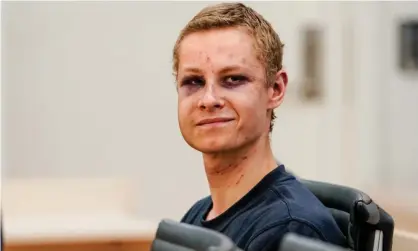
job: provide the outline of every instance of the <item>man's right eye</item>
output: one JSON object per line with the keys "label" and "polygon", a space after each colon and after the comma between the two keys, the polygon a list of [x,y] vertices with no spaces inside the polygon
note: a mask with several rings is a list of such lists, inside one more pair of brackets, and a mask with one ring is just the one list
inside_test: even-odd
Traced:
{"label": "man's right eye", "polygon": [[203,86],[205,82],[203,78],[201,77],[194,76],[192,77],[186,77],[186,78],[182,80],[181,85],[184,86]]}

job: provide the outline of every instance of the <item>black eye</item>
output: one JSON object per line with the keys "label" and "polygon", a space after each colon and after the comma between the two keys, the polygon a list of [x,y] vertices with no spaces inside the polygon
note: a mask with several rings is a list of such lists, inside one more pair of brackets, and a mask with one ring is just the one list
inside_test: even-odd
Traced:
{"label": "black eye", "polygon": [[224,79],[224,83],[228,86],[237,86],[246,83],[248,80],[248,78],[244,76],[240,75],[231,75],[233,76],[229,76],[225,78]]}
{"label": "black eye", "polygon": [[197,76],[188,76],[190,77],[185,77],[181,82],[181,86],[203,86],[205,83],[205,81],[203,77]]}

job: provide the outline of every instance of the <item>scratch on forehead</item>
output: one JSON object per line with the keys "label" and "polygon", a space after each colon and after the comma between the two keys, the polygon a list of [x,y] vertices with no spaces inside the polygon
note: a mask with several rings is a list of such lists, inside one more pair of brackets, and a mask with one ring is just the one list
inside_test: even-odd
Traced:
{"label": "scratch on forehead", "polygon": [[200,50],[198,54],[198,57],[205,60],[207,64],[209,61],[210,63],[210,59],[211,60],[209,55],[206,51],[202,50]]}

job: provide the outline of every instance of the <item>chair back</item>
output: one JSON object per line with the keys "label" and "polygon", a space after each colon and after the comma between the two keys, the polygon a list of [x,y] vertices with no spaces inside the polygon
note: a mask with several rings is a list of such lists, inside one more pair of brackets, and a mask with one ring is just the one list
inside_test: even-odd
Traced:
{"label": "chair back", "polygon": [[316,181],[306,180],[300,180],[330,211],[341,230],[347,238],[348,246],[355,251],[392,251],[392,243],[394,226],[394,222],[392,217],[375,203],[366,193],[356,189],[344,186]]}

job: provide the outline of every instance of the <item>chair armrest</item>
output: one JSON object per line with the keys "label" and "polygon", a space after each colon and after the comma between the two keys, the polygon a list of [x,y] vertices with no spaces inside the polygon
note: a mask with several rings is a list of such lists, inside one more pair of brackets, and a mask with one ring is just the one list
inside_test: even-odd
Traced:
{"label": "chair armrest", "polygon": [[[234,243],[227,236],[212,230],[183,223],[179,223],[171,220],[165,219],[160,222],[155,239],[153,242],[151,250],[154,251],[177,250],[181,251],[192,250],[201,250],[224,251],[234,251],[238,250]],[[174,248],[172,249],[164,249],[166,248]]]}
{"label": "chair armrest", "polygon": [[384,209],[379,207],[380,221],[377,225],[377,227],[376,228],[382,231],[383,231],[384,236],[383,241],[383,250],[391,250],[392,248],[393,243],[394,227],[395,224],[393,219]]}
{"label": "chair armrest", "polygon": [[368,195],[356,189],[339,185],[309,180],[300,180],[327,208],[332,208],[346,212],[350,214],[350,221],[354,223],[354,219],[363,221],[373,225],[377,224],[380,220],[379,211],[377,206]]}

